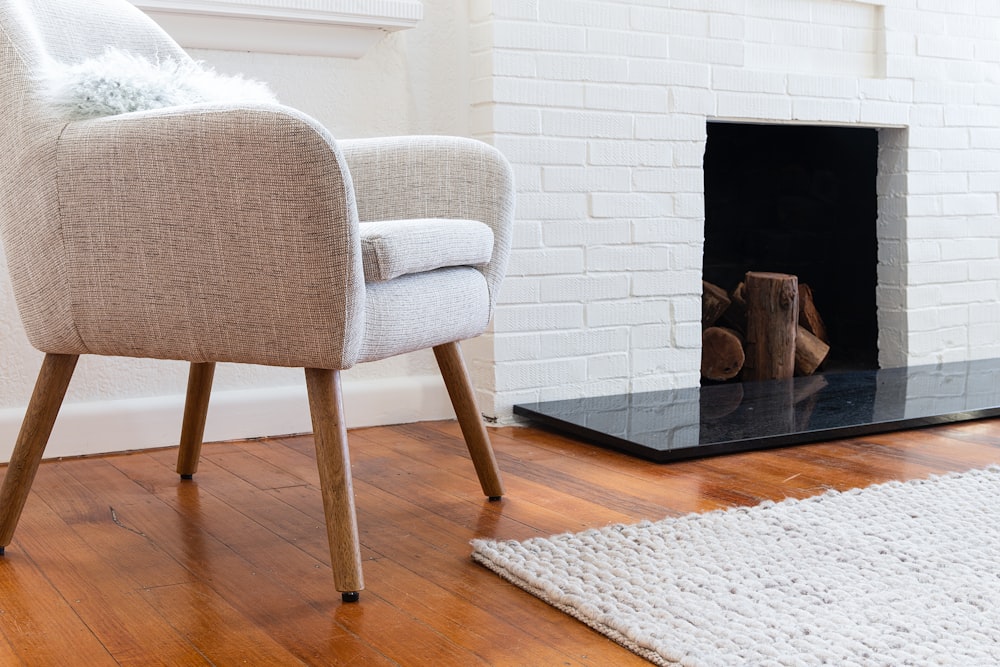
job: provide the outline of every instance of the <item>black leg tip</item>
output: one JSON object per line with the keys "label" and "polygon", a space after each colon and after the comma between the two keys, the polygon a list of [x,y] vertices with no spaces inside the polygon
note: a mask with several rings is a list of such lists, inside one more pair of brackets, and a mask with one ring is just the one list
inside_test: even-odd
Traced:
{"label": "black leg tip", "polygon": [[360,593],[356,591],[350,592],[342,592],[342,601],[345,603],[355,603],[359,601],[360,597]]}
{"label": "black leg tip", "polygon": [[0,556],[3,556],[5,553],[5,547],[0,547]]}
{"label": "black leg tip", "polygon": [[192,480],[193,478],[193,474],[181,474],[180,476],[182,480]]}
{"label": "black leg tip", "polygon": [[488,498],[489,502],[498,502],[502,500],[502,496],[489,496]]}

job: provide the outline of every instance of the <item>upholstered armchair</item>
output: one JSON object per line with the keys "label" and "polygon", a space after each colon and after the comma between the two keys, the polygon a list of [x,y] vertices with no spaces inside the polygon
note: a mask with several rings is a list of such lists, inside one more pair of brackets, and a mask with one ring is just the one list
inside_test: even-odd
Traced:
{"label": "upholstered armchair", "polygon": [[9,545],[79,354],[183,360],[191,363],[176,471],[187,479],[196,472],[215,363],[230,362],[305,368],[335,585],[346,601],[356,600],[363,581],[339,372],[360,363],[427,348],[433,348],[485,495],[495,500],[504,490],[458,344],[487,329],[507,262],[514,200],[509,165],[495,149],[470,139],[418,137],[339,141],[308,115],[274,103],[198,103],[72,120],[39,91],[38,72],[48,62],[74,63],[97,56],[109,46],[150,59],[189,59],[162,30],[124,0],[0,0],[0,92],[4,113],[0,122],[6,162],[0,172],[0,228],[17,306],[31,344],[46,355],[0,493],[0,548]]}

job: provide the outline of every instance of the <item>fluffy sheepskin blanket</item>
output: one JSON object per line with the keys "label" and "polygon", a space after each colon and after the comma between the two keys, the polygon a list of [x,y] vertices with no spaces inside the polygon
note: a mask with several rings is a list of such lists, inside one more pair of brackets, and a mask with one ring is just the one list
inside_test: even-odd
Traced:
{"label": "fluffy sheepskin blanket", "polygon": [[65,64],[50,60],[41,75],[42,93],[55,105],[76,118],[89,118],[203,102],[236,103],[244,102],[277,103],[276,98],[264,83],[237,76],[222,75],[194,60],[161,59],[154,61],[117,49],[109,48],[100,56],[77,63]]}

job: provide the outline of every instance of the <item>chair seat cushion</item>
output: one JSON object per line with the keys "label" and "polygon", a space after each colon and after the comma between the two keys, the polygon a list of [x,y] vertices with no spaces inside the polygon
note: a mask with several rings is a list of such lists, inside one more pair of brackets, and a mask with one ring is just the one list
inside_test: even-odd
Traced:
{"label": "chair seat cushion", "polygon": [[490,318],[489,290],[484,275],[473,267],[449,267],[436,270],[401,276],[394,280],[369,283],[365,291],[365,333],[356,363],[373,361],[450,342],[465,340],[479,335],[487,328]]}
{"label": "chair seat cushion", "polygon": [[456,266],[475,266],[487,263],[491,259],[494,240],[492,230],[485,224],[474,220],[454,219],[407,219],[366,222],[360,224],[360,228],[363,268],[366,282],[379,282],[391,280],[400,276]]}

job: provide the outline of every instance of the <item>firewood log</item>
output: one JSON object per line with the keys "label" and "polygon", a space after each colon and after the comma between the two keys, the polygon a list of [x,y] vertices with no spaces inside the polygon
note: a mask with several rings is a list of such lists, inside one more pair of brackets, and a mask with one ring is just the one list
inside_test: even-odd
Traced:
{"label": "firewood log", "polygon": [[798,281],[795,275],[764,272],[748,272],[745,277],[747,313],[746,358],[744,366],[744,380],[787,379],[793,377],[795,368],[795,355],[798,313]]}
{"label": "firewood log", "polygon": [[740,372],[744,365],[745,357],[742,338],[736,331],[722,327],[709,327],[703,331],[701,372],[703,377],[712,380],[719,381],[732,379]]}
{"label": "firewood log", "polygon": [[747,322],[747,307],[745,297],[745,283],[741,282],[729,293],[730,305],[724,313],[722,319],[728,327],[745,334]]}
{"label": "firewood log", "polygon": [[801,376],[812,375],[827,356],[830,349],[829,345],[800,325],[798,327],[795,344],[795,374]]}
{"label": "firewood log", "polygon": [[816,307],[812,290],[807,284],[799,284],[799,324],[826,344],[830,342],[824,322],[819,312]]}
{"label": "firewood log", "polygon": [[713,284],[706,281],[702,281],[703,286],[702,303],[702,325],[703,329],[713,326],[730,305],[731,302],[725,290]]}

